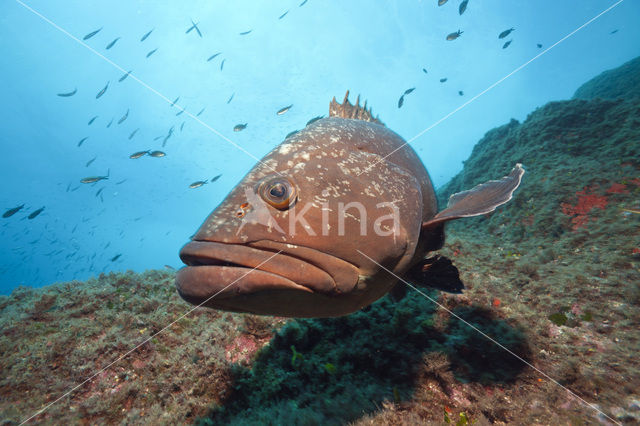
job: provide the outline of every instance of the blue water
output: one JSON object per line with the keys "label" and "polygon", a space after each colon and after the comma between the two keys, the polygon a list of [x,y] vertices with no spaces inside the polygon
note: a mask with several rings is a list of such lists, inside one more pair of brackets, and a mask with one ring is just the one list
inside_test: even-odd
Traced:
{"label": "blue water", "polygon": [[[4,210],[25,203],[25,208],[10,218],[1,219],[0,293],[8,293],[18,285],[43,286],[57,281],[84,280],[103,271],[179,267],[178,251],[214,207],[260,157],[311,118],[328,112],[329,101],[351,89],[351,101],[360,93],[387,126],[409,140],[422,158],[436,186],[444,184],[462,168],[462,162],[485,132],[514,118],[522,120],[533,110],[549,101],[569,98],[581,83],[640,54],[640,2],[626,0],[562,42],[563,38],[616,2],[603,0],[512,2],[493,0],[471,0],[465,13],[460,17],[457,0],[438,7],[436,0],[403,2],[337,1],[302,0],[273,2],[241,1],[26,1],[4,0],[0,6],[1,98],[1,177],[0,208]],[[163,149],[167,157],[129,159],[133,151]],[[109,170],[109,179],[91,185],[79,183],[83,177],[105,175]],[[194,190],[188,184],[220,175],[220,179]],[[398,109],[398,97],[412,86],[416,88]],[[445,41],[446,35],[459,29],[464,33],[455,41]],[[32,221],[26,216],[44,205],[46,210]],[[497,34],[512,26],[516,30],[502,41]],[[232,132],[237,123],[249,123],[243,132]],[[275,112],[291,103],[292,109],[279,117]],[[84,42],[81,38],[100,27],[100,32]],[[202,36],[191,30],[191,19],[197,23]],[[173,134],[162,149],[162,141],[173,126]],[[134,71],[124,82],[117,81],[128,70]],[[108,90],[99,99],[95,96],[109,82]],[[56,96],[77,88],[75,96]],[[121,37],[109,51],[105,47],[117,37]],[[128,118],[120,125],[116,122],[129,110]],[[142,43],[140,38],[153,28],[151,35]],[[206,108],[196,121],[191,116]],[[458,111],[469,99],[482,95]]]}

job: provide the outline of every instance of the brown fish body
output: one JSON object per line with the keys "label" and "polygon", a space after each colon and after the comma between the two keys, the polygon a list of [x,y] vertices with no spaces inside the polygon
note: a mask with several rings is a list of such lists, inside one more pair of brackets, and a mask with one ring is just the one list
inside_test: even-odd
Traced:
{"label": "brown fish body", "polygon": [[420,265],[428,251],[440,248],[444,239],[443,222],[456,217],[438,218],[434,189],[424,166],[412,148],[398,135],[384,126],[359,104],[351,105],[346,98],[342,105],[334,101],[330,104],[330,117],[316,121],[278,145],[253,168],[209,216],[179,255],[188,266],[178,272],[176,282],[180,295],[189,302],[223,310],[270,315],[301,317],[325,317],[346,315],[368,305],[390,291],[397,281],[386,269],[401,277],[414,265]]}

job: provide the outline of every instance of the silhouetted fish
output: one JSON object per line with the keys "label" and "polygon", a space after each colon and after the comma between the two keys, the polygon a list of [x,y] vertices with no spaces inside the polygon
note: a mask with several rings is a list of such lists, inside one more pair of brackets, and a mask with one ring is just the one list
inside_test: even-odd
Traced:
{"label": "silhouetted fish", "polygon": [[464,92],[462,91],[458,91],[459,96],[463,96],[464,94]]}
{"label": "silhouetted fish", "polygon": [[78,142],[77,146],[80,147],[88,138],[89,137],[85,137],[83,138]]}
{"label": "silhouetted fish", "polygon": [[129,71],[122,76],[122,77],[117,81],[122,82],[129,76],[132,71],[131,70]]}
{"label": "silhouetted fish", "polygon": [[38,216],[45,208],[44,206],[34,211],[30,214],[28,215],[27,219],[31,220]]}
{"label": "silhouetted fish", "polygon": [[194,29],[195,29],[199,36],[202,38],[202,35],[198,27],[197,28],[197,23],[193,23],[195,22],[191,19],[192,26],[191,27],[187,29],[185,33],[187,34],[190,32]]}
{"label": "silhouetted fish", "polygon": [[148,58],[155,53],[158,49],[156,49],[158,48],[154,49],[148,52],[146,56],[146,58]]}
{"label": "silhouetted fish", "polygon": [[233,100],[235,93],[235,92],[234,92],[227,101],[226,103],[228,104]]}
{"label": "silhouetted fish", "polygon": [[505,42],[502,47],[502,49],[506,49],[512,42],[512,40],[508,40],[510,41]]}
{"label": "silhouetted fish", "polygon": [[118,37],[115,39],[106,46],[106,48],[107,50],[112,48],[121,37]]}
{"label": "silhouetted fish", "polygon": [[441,78],[439,81],[442,83],[446,82],[447,80],[447,78]]}
{"label": "silhouetted fish", "polygon": [[89,165],[90,165],[95,161],[97,157],[95,157],[93,158],[86,163],[85,167],[89,167]]}
{"label": "silhouetted fish", "polygon": [[445,4],[448,0],[438,0],[438,6],[441,6]]}
{"label": "silhouetted fish", "polygon": [[110,261],[114,262],[121,257],[122,254],[118,254],[116,255],[110,259],[112,260]]}
{"label": "silhouetted fish", "polygon": [[404,95],[401,95],[401,96],[398,101],[398,105],[397,103],[398,108],[401,108],[403,106],[404,100]]}
{"label": "silhouetted fish", "polygon": [[404,95],[407,95],[411,93],[415,90],[415,86],[414,88],[406,89],[404,93]]}
{"label": "silhouetted fish", "polygon": [[317,116],[309,120],[306,124],[306,126],[308,126],[321,119],[324,118],[324,115],[319,115],[321,116]]}
{"label": "silhouetted fish", "polygon": [[102,27],[98,29],[87,34],[83,37],[83,40],[87,40],[94,36],[99,32],[101,31]]}
{"label": "silhouetted fish", "polygon": [[221,54],[221,52],[217,52],[219,53],[216,53],[210,56],[207,60],[207,62],[211,61],[212,60]]}
{"label": "silhouetted fish", "polygon": [[278,19],[280,20],[284,18],[289,12],[288,10],[285,12],[281,15],[280,15]]}
{"label": "silhouetted fish", "polygon": [[149,156],[157,158],[164,157],[166,156],[166,153],[162,151],[156,150],[157,151],[153,151],[149,152]]}
{"label": "silhouetted fish", "polygon": [[424,68],[421,70],[426,74],[428,74],[428,71]]}
{"label": "silhouetted fish", "polygon": [[199,116],[205,111],[206,107],[204,108],[202,108],[196,115],[196,117]]}
{"label": "silhouetted fish", "polygon": [[12,216],[22,209],[24,206],[24,204],[23,204],[16,207],[7,209],[2,216],[3,218],[7,218]]}
{"label": "silhouetted fish", "polygon": [[125,121],[128,117],[129,113],[129,109],[127,109],[126,113],[119,119],[117,123],[118,125]]}
{"label": "silhouetted fish", "polygon": [[149,151],[147,150],[143,151],[139,151],[134,153],[129,156],[130,159],[137,159],[147,154],[149,154]]}
{"label": "silhouetted fish", "polygon": [[221,62],[220,66],[220,70],[222,71],[224,66],[224,64],[226,60],[227,59],[223,59]]}
{"label": "silhouetted fish", "polygon": [[282,115],[284,114],[292,108],[293,104],[291,104],[278,110],[276,114],[278,115]]}
{"label": "silhouetted fish", "polygon": [[[448,207],[438,212],[435,192],[426,169],[413,149],[399,136],[387,128],[366,109],[349,103],[345,96],[343,104],[331,101],[330,116],[307,127],[272,150],[248,173],[208,217],[189,242],[180,250],[180,258],[187,265],[176,275],[176,286],[181,297],[190,303],[228,311],[292,317],[332,317],[346,315],[367,306],[394,289],[394,294],[399,296],[406,285],[395,277],[401,277],[419,287],[441,287],[444,283],[452,291],[459,292],[464,287],[452,262],[441,255],[426,257],[444,245],[444,224],[449,220],[486,214],[508,201],[520,183],[524,170],[518,163],[505,178],[488,182],[450,197]],[[367,214],[367,221],[357,217],[346,218],[337,206],[356,202]]]}
{"label": "silhouetted fish", "polygon": [[98,116],[96,116],[92,117],[88,122],[88,125],[90,125],[96,120]]}
{"label": "silhouetted fish", "polygon": [[211,184],[212,183],[218,180],[222,175],[223,174],[218,174],[220,175],[217,175],[210,180]]}
{"label": "silhouetted fish", "polygon": [[107,180],[109,177],[109,170],[106,176],[100,176],[86,177],[81,179],[80,182],[86,184],[93,183],[97,182],[101,180]]}
{"label": "silhouetted fish", "polygon": [[250,30],[243,32],[239,33],[239,35],[247,35],[253,31],[251,30]]}
{"label": "silhouetted fish", "polygon": [[245,124],[238,124],[234,126],[233,130],[234,132],[238,132],[243,130],[247,127],[247,123],[243,123]]}
{"label": "silhouetted fish", "polygon": [[301,7],[306,4],[308,0],[306,0],[302,1],[299,5],[299,7]]}
{"label": "silhouetted fish", "polygon": [[107,83],[103,89],[99,91],[96,95],[96,99],[98,99],[102,96],[103,96],[107,89],[109,85],[109,82],[107,82]]}
{"label": "silhouetted fish", "polygon": [[537,46],[538,48],[542,48],[544,46],[542,44],[538,43]]}
{"label": "silhouetted fish", "polygon": [[498,37],[500,38],[498,39],[502,39],[508,36],[511,32],[515,30],[514,28],[510,28],[510,29],[505,30],[500,33]]}
{"label": "silhouetted fish", "polygon": [[189,185],[189,188],[194,189],[200,187],[208,182],[206,181],[195,181]]}
{"label": "silhouetted fish", "polygon": [[459,6],[459,15],[461,15],[466,11],[468,3],[468,0],[463,0]]}
{"label": "silhouetted fish", "polygon": [[459,30],[458,31],[451,33],[447,35],[446,40],[451,41],[456,39],[461,36],[461,35],[463,32]]}
{"label": "silhouetted fish", "polygon": [[106,128],[108,128],[112,125],[113,121],[113,118],[112,118],[107,125]]}
{"label": "silhouetted fish", "polygon": [[170,105],[170,107],[172,107],[177,103],[180,98],[180,96],[178,96]]}
{"label": "silhouetted fish", "polygon": [[77,93],[77,89],[76,87],[73,91],[65,93],[58,93],[57,95],[61,97],[69,97],[75,95]]}
{"label": "silhouetted fish", "polygon": [[140,42],[142,42],[146,40],[150,35],[153,31],[155,29],[153,29],[144,34],[140,40]]}
{"label": "silhouetted fish", "polygon": [[139,128],[137,128],[129,135],[128,139],[130,140],[134,137],[137,132],[138,132]]}

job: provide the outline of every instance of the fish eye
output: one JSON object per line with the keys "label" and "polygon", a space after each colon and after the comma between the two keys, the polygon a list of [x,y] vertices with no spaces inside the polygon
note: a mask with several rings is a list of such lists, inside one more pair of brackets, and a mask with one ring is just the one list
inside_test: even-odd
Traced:
{"label": "fish eye", "polygon": [[285,210],[294,205],[297,199],[297,189],[291,180],[285,177],[279,176],[272,176],[264,179],[260,184],[257,192],[262,198],[262,199],[275,208],[281,210]]}

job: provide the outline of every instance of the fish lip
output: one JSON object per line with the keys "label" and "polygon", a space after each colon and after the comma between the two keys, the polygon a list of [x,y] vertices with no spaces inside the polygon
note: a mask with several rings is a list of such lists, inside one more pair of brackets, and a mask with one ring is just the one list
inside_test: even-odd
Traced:
{"label": "fish lip", "polygon": [[330,275],[320,268],[315,266],[307,260],[284,253],[280,250],[246,245],[200,240],[192,240],[181,249],[180,258],[187,266],[179,270],[176,277],[176,286],[181,297],[191,303],[199,305],[215,297],[216,301],[206,304],[212,307],[222,301],[232,299],[239,295],[245,296],[263,291],[290,291],[331,295],[336,290],[336,283]]}

